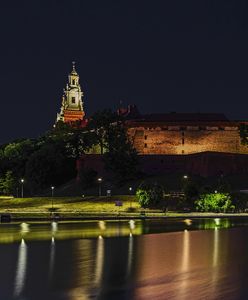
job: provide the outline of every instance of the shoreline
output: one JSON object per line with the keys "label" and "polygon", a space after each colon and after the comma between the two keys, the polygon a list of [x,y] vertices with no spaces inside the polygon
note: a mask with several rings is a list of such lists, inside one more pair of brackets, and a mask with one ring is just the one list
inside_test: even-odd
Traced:
{"label": "shoreline", "polygon": [[[34,212],[27,213],[11,212],[0,212],[1,223],[6,223],[22,221],[78,221],[111,220],[133,220],[131,219],[139,220],[166,219],[164,220],[172,219],[204,219],[208,218],[210,219],[217,218],[224,219],[222,218],[237,219],[248,219],[248,213],[198,213],[194,212],[190,213],[179,213],[175,212],[161,213],[132,214],[124,213],[122,212],[118,214],[96,213],[89,213],[85,214],[77,212],[77,213],[62,212],[58,213]],[[5,221],[1,219],[8,217],[11,219]]]}

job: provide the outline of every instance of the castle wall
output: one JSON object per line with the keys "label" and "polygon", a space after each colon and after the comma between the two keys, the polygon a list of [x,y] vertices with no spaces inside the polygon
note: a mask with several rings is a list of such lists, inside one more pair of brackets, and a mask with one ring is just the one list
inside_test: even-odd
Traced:
{"label": "castle wall", "polygon": [[[204,152],[200,153],[185,155],[139,155],[139,169],[146,174],[151,175],[158,175],[176,173],[199,175],[204,177],[225,175],[236,174],[248,174],[248,155],[227,153],[211,152]],[[105,179],[109,177],[112,178],[113,174],[108,173],[105,169],[102,155],[96,154],[90,154],[86,155],[83,155],[77,162],[78,175],[81,170],[85,170],[92,169],[98,172],[98,176],[103,176]]]}
{"label": "castle wall", "polygon": [[129,127],[128,134],[139,154],[148,154],[150,155],[155,154],[159,155],[166,154],[189,154],[209,151],[231,153],[248,153],[248,147],[241,145],[239,133],[239,128],[236,126],[227,127],[229,126],[185,126],[183,129],[179,126],[160,126],[152,128],[146,127]]}

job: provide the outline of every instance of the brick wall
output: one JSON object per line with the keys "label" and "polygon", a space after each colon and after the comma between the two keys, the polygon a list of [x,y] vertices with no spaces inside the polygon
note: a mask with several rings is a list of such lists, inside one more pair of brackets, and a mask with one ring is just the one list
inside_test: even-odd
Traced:
{"label": "brick wall", "polygon": [[238,127],[229,127],[207,126],[203,127],[195,126],[188,126],[182,130],[179,126],[169,126],[165,127],[158,127],[154,128],[140,127],[128,128],[128,134],[139,154],[189,154],[210,151],[230,153],[248,153],[248,146],[241,146]]}

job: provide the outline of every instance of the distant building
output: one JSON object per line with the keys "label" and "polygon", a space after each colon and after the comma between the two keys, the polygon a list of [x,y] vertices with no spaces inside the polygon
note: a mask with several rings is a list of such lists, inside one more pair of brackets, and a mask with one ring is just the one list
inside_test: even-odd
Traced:
{"label": "distant building", "polygon": [[[224,115],[216,113],[170,113],[160,114],[162,113],[141,115],[135,105],[128,105],[127,108],[122,107],[117,110],[117,114],[122,115],[125,121],[130,139],[137,151],[141,155],[184,155],[205,152],[214,152],[244,154],[248,154],[248,147],[242,145],[239,131],[240,124],[247,122],[231,121]],[[85,126],[87,122],[84,118],[85,114],[84,110],[83,95],[79,82],[79,76],[75,69],[75,64],[73,61],[73,66],[62,99],[61,111],[57,116],[57,121],[62,121],[66,123],[70,123],[76,121],[81,121],[82,126]],[[100,153],[98,148],[92,149],[91,153]]]}
{"label": "distant building", "polygon": [[204,152],[220,152],[246,154],[248,153],[248,147],[241,144],[239,129],[241,122],[228,120],[225,115],[213,113],[169,113],[165,114],[157,114],[141,115],[126,121],[130,138],[139,154],[148,155],[158,155],[170,154],[183,155]]}
{"label": "distant building", "polygon": [[75,62],[73,62],[72,72],[68,75],[68,82],[65,89],[64,88],[62,99],[62,104],[61,108],[60,113],[57,114],[57,118],[56,121],[62,121],[66,123],[75,122],[73,121],[83,120],[85,115],[84,111],[83,94],[81,87],[79,83],[79,76],[75,68]]}

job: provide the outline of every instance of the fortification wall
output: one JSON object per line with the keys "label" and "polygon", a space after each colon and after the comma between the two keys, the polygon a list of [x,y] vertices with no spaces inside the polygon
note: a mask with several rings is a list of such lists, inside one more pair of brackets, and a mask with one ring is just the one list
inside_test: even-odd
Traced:
{"label": "fortification wall", "polygon": [[203,128],[196,126],[188,126],[182,130],[179,126],[169,126],[165,127],[160,127],[152,128],[142,127],[128,128],[128,134],[139,154],[148,154],[150,155],[155,154],[159,155],[166,154],[189,154],[209,151],[231,153],[241,153],[248,154],[248,147],[241,145],[238,127],[229,127],[207,126]]}
{"label": "fortification wall", "polygon": [[[209,152],[205,152],[201,153],[184,155],[139,155],[140,169],[143,172],[149,175],[156,175],[176,173],[181,173],[199,175],[204,177],[234,174],[248,174],[248,155],[240,154]],[[81,157],[77,162],[78,175],[82,169],[87,170],[92,169],[98,172],[98,176],[102,176],[105,178],[111,177],[114,175],[107,172],[104,168],[104,163],[101,155],[97,154],[89,154]]]}

